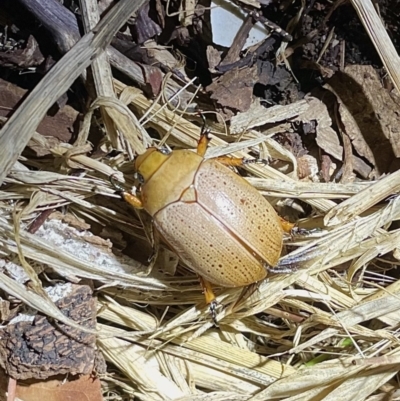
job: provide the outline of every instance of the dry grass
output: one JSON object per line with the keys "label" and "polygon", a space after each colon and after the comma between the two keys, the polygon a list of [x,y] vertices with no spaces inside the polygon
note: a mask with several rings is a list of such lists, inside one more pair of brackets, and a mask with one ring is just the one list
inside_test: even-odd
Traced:
{"label": "dry grass", "polygon": [[[110,365],[110,371],[102,377],[106,393],[118,400],[130,394],[142,400],[326,400],[382,400],[399,398],[397,375],[399,363],[400,284],[396,270],[399,254],[399,229],[388,229],[400,216],[400,203],[397,195],[387,199],[388,195],[398,191],[400,174],[395,173],[378,182],[344,184],[299,182],[293,176],[263,165],[246,166],[249,181],[279,207],[285,198],[300,199],[312,206],[314,213],[300,225],[320,229],[285,239],[285,248],[292,251],[282,258],[281,265],[290,265],[296,260],[297,270],[291,274],[273,276],[251,289],[218,289],[218,328],[214,327],[195,274],[179,266],[176,272],[167,250],[153,271],[147,274],[145,265],[124,255],[113,255],[107,242],[87,231],[82,231],[58,218],[47,220],[34,235],[25,230],[45,211],[67,206],[70,214],[111,233],[111,238],[121,239],[121,233],[137,245],[130,253],[139,256],[146,237],[139,214],[120,203],[108,178],[118,170],[129,171],[129,158],[152,142],[145,129],[153,126],[169,146],[195,147],[200,131],[196,118],[162,103],[149,101],[141,91],[113,80],[118,98],[103,97],[94,103],[115,123],[115,141],[123,152],[115,158],[88,158],[86,141],[90,118],[86,122],[75,145],[61,145],[54,147],[38,134],[33,134],[32,141],[52,153],[46,160],[20,159],[23,164],[37,168],[29,171],[19,161],[10,169],[0,194],[0,252],[14,278],[0,272],[0,288],[34,308],[61,321],[72,323],[60,313],[43,293],[37,272],[51,268],[67,279],[78,277],[92,279],[98,284],[98,345]],[[295,169],[294,159],[270,137],[283,127],[268,132],[249,130],[233,138],[220,129],[214,129],[208,157],[230,153],[239,156],[271,155],[285,161],[289,171]],[[29,290],[15,278],[18,264],[35,285]],[[121,182],[131,179],[128,174],[117,173]],[[70,176],[71,168],[83,171],[79,176]],[[103,144],[104,151],[111,149],[108,143]]]}

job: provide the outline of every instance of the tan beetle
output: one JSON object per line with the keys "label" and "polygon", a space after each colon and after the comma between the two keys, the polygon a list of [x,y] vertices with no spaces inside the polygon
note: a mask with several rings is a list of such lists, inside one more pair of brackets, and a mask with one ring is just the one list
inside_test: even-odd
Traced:
{"label": "tan beetle", "polygon": [[142,184],[140,198],[125,192],[122,197],[135,208],[144,208],[152,217],[155,230],[187,266],[200,276],[205,293],[207,303],[213,304],[215,298],[209,282],[224,287],[241,287],[263,280],[267,274],[267,268],[276,266],[282,250],[283,236],[282,222],[270,204],[255,188],[225,165],[242,165],[244,160],[227,157],[212,159],[204,159],[208,141],[207,134],[202,134],[196,153],[189,150],[181,150],[169,151],[152,147],[136,158],[135,169]]}

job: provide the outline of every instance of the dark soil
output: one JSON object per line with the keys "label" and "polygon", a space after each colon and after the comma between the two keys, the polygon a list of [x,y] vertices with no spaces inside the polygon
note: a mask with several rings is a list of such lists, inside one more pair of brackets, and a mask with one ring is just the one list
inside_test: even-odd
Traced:
{"label": "dark soil", "polygon": [[[307,1],[306,9],[293,34],[293,44],[300,40],[314,30],[319,31],[313,39],[296,50],[290,61],[296,75],[300,82],[299,89],[304,92],[319,84],[322,78],[316,71],[304,68],[304,61],[317,61],[329,33],[334,29],[331,43],[320,59],[319,64],[335,71],[340,68],[341,63],[350,64],[368,64],[380,69],[382,64],[352,5],[346,2],[334,10],[334,3],[326,1]],[[49,67],[49,58],[58,59],[61,55],[57,49],[52,38],[38,21],[31,17],[23,3],[7,0],[0,5],[0,12],[3,16],[0,26],[0,78],[13,82],[28,90],[34,86]],[[130,40],[141,42],[158,33],[158,43],[171,46],[185,54],[189,76],[196,75],[205,86],[209,85],[213,78],[209,73],[206,55],[206,46],[211,43],[211,37],[206,27],[203,16],[199,16],[197,22],[187,28],[180,27],[178,17],[165,17],[162,24],[156,9],[158,2],[152,0],[146,18],[138,18],[138,24],[132,26]],[[295,2],[285,9],[285,2],[274,1],[261,9],[264,16],[284,29],[298,11],[301,3]],[[387,1],[378,1],[379,9],[393,43],[399,49],[399,24],[400,4]],[[275,103],[285,103],[293,100],[291,96],[283,93],[287,88],[266,88],[257,84],[254,91],[257,95]],[[18,54],[19,50],[26,48],[30,34],[37,40],[42,60],[39,56],[34,60],[24,60],[22,55]],[[77,11],[76,16],[79,22],[79,6],[71,1],[67,3],[71,10]],[[266,59],[273,63],[273,53],[258,55],[259,59]],[[178,6],[178,2],[171,1],[169,13],[173,13]],[[341,60],[340,50],[345,42],[344,60]],[[159,2],[164,7],[164,2]],[[30,73],[26,74],[28,68]]]}

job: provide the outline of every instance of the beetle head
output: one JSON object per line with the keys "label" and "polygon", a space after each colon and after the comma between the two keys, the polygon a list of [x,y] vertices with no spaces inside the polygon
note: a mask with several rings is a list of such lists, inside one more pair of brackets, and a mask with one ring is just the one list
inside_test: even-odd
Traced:
{"label": "beetle head", "polygon": [[169,155],[154,147],[152,147],[147,149],[144,153],[138,156],[135,161],[135,171],[143,177],[144,182],[151,178],[151,177],[167,159],[168,159]]}

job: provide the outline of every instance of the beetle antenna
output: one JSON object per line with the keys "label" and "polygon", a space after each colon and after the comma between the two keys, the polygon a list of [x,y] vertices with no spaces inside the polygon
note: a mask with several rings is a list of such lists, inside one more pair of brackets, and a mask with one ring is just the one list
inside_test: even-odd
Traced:
{"label": "beetle antenna", "polygon": [[269,163],[270,162],[266,159],[261,158],[257,158],[255,159],[243,159],[242,163],[243,165],[261,163],[259,164],[268,165]]}
{"label": "beetle antenna", "polygon": [[269,273],[284,274],[292,273],[297,270],[298,270],[296,266],[295,265],[279,266],[279,265],[275,267],[267,266],[265,266],[267,270]]}

